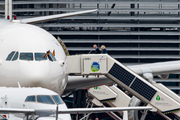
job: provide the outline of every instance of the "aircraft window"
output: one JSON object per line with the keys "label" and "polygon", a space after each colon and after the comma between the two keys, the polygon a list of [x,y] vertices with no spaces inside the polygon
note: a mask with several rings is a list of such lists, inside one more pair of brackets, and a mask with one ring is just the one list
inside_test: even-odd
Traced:
{"label": "aircraft window", "polygon": [[53,62],[53,60],[51,56],[49,55],[48,54],[48,59]]}
{"label": "aircraft window", "polygon": [[35,97],[36,96],[28,96],[25,101],[26,102],[36,102]]}
{"label": "aircraft window", "polygon": [[16,53],[13,58],[12,61],[14,61],[18,59],[18,56],[19,52],[16,52]]}
{"label": "aircraft window", "polygon": [[8,56],[6,59],[8,61],[10,61],[12,58],[15,52],[16,51],[12,51]]}
{"label": "aircraft window", "polygon": [[50,55],[54,62],[55,61],[56,61],[55,55],[54,57],[53,55],[50,51]]}
{"label": "aircraft window", "polygon": [[64,103],[62,99],[61,99],[59,95],[53,95],[52,97],[56,103],[56,104],[60,104]]}
{"label": "aircraft window", "polygon": [[44,57],[46,53],[35,53],[35,59],[36,61],[47,60],[47,56],[46,58]]}
{"label": "aircraft window", "polygon": [[33,53],[20,53],[20,60],[29,60],[27,61],[33,60]]}
{"label": "aircraft window", "polygon": [[40,95],[38,96],[37,97],[37,101],[41,103],[50,104],[54,104],[54,103],[51,97],[47,95]]}

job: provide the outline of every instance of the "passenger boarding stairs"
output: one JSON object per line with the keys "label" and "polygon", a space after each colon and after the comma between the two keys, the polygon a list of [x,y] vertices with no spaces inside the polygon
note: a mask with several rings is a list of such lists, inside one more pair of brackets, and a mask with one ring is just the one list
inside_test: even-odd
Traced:
{"label": "passenger boarding stairs", "polygon": [[72,75],[79,75],[83,76],[88,75],[104,75],[110,79],[115,82],[120,86],[124,88],[132,94],[149,105],[155,108],[160,115],[167,119],[171,119],[166,116],[166,114],[171,113],[180,118],[180,97],[175,95],[167,88],[163,86],[155,85],[150,83],[140,76],[135,73],[131,70],[107,54],[88,54],[86,55],[80,55],[68,56],[67,59],[68,67],[67,72]]}
{"label": "passenger boarding stairs", "polygon": [[[114,85],[110,86],[103,85],[101,86],[100,86],[88,89],[88,97],[91,101],[90,102],[99,107],[108,107],[106,106],[115,107],[125,107],[129,106],[129,105],[131,98],[118,88]],[[121,120],[120,116],[122,117],[124,115],[122,111],[117,112],[119,113],[118,115],[112,112],[106,114],[108,114],[115,120]]]}

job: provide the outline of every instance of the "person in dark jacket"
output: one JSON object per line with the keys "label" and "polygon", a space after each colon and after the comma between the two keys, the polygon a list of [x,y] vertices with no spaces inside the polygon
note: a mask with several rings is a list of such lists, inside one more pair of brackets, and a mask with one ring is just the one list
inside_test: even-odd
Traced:
{"label": "person in dark jacket", "polygon": [[105,46],[103,44],[101,47],[101,53],[103,54],[107,54],[108,53]]}
{"label": "person in dark jacket", "polygon": [[97,46],[98,45],[94,44],[93,47],[95,50],[95,54],[100,54],[101,52]]}

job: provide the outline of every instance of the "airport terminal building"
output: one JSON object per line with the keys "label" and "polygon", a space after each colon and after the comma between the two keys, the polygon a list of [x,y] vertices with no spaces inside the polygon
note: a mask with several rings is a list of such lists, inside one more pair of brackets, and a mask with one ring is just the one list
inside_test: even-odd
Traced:
{"label": "airport terminal building", "polygon": [[[94,9],[99,9],[99,11],[95,13],[72,17],[46,22],[41,23],[36,25],[43,28],[48,31],[56,37],[60,37],[67,47],[71,55],[78,54],[87,54],[92,48],[93,44],[97,44],[99,46],[104,45],[107,47],[108,53],[119,61],[128,65],[133,64],[147,63],[168,61],[179,60],[180,56],[180,0],[13,0],[13,15],[17,15],[17,19],[29,18],[31,17],[51,15],[70,12]],[[156,78],[156,82],[162,82],[175,92],[180,94],[180,85],[179,81],[180,77],[180,74],[172,74],[168,80],[163,80]],[[4,14],[4,0],[0,0],[0,13]]]}

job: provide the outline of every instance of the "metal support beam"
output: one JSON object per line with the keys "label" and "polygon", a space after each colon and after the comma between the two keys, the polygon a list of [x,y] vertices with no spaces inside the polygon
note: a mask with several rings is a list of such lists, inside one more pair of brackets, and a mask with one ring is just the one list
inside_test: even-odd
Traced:
{"label": "metal support beam", "polygon": [[145,119],[147,114],[147,110],[144,110],[143,114],[142,115],[140,120],[144,120]]}
{"label": "metal support beam", "polygon": [[[86,108],[86,95],[87,91],[85,90],[79,90],[75,92],[74,91],[73,98],[73,107],[76,108]],[[83,115],[77,115],[76,118],[79,119],[83,117]]]}

